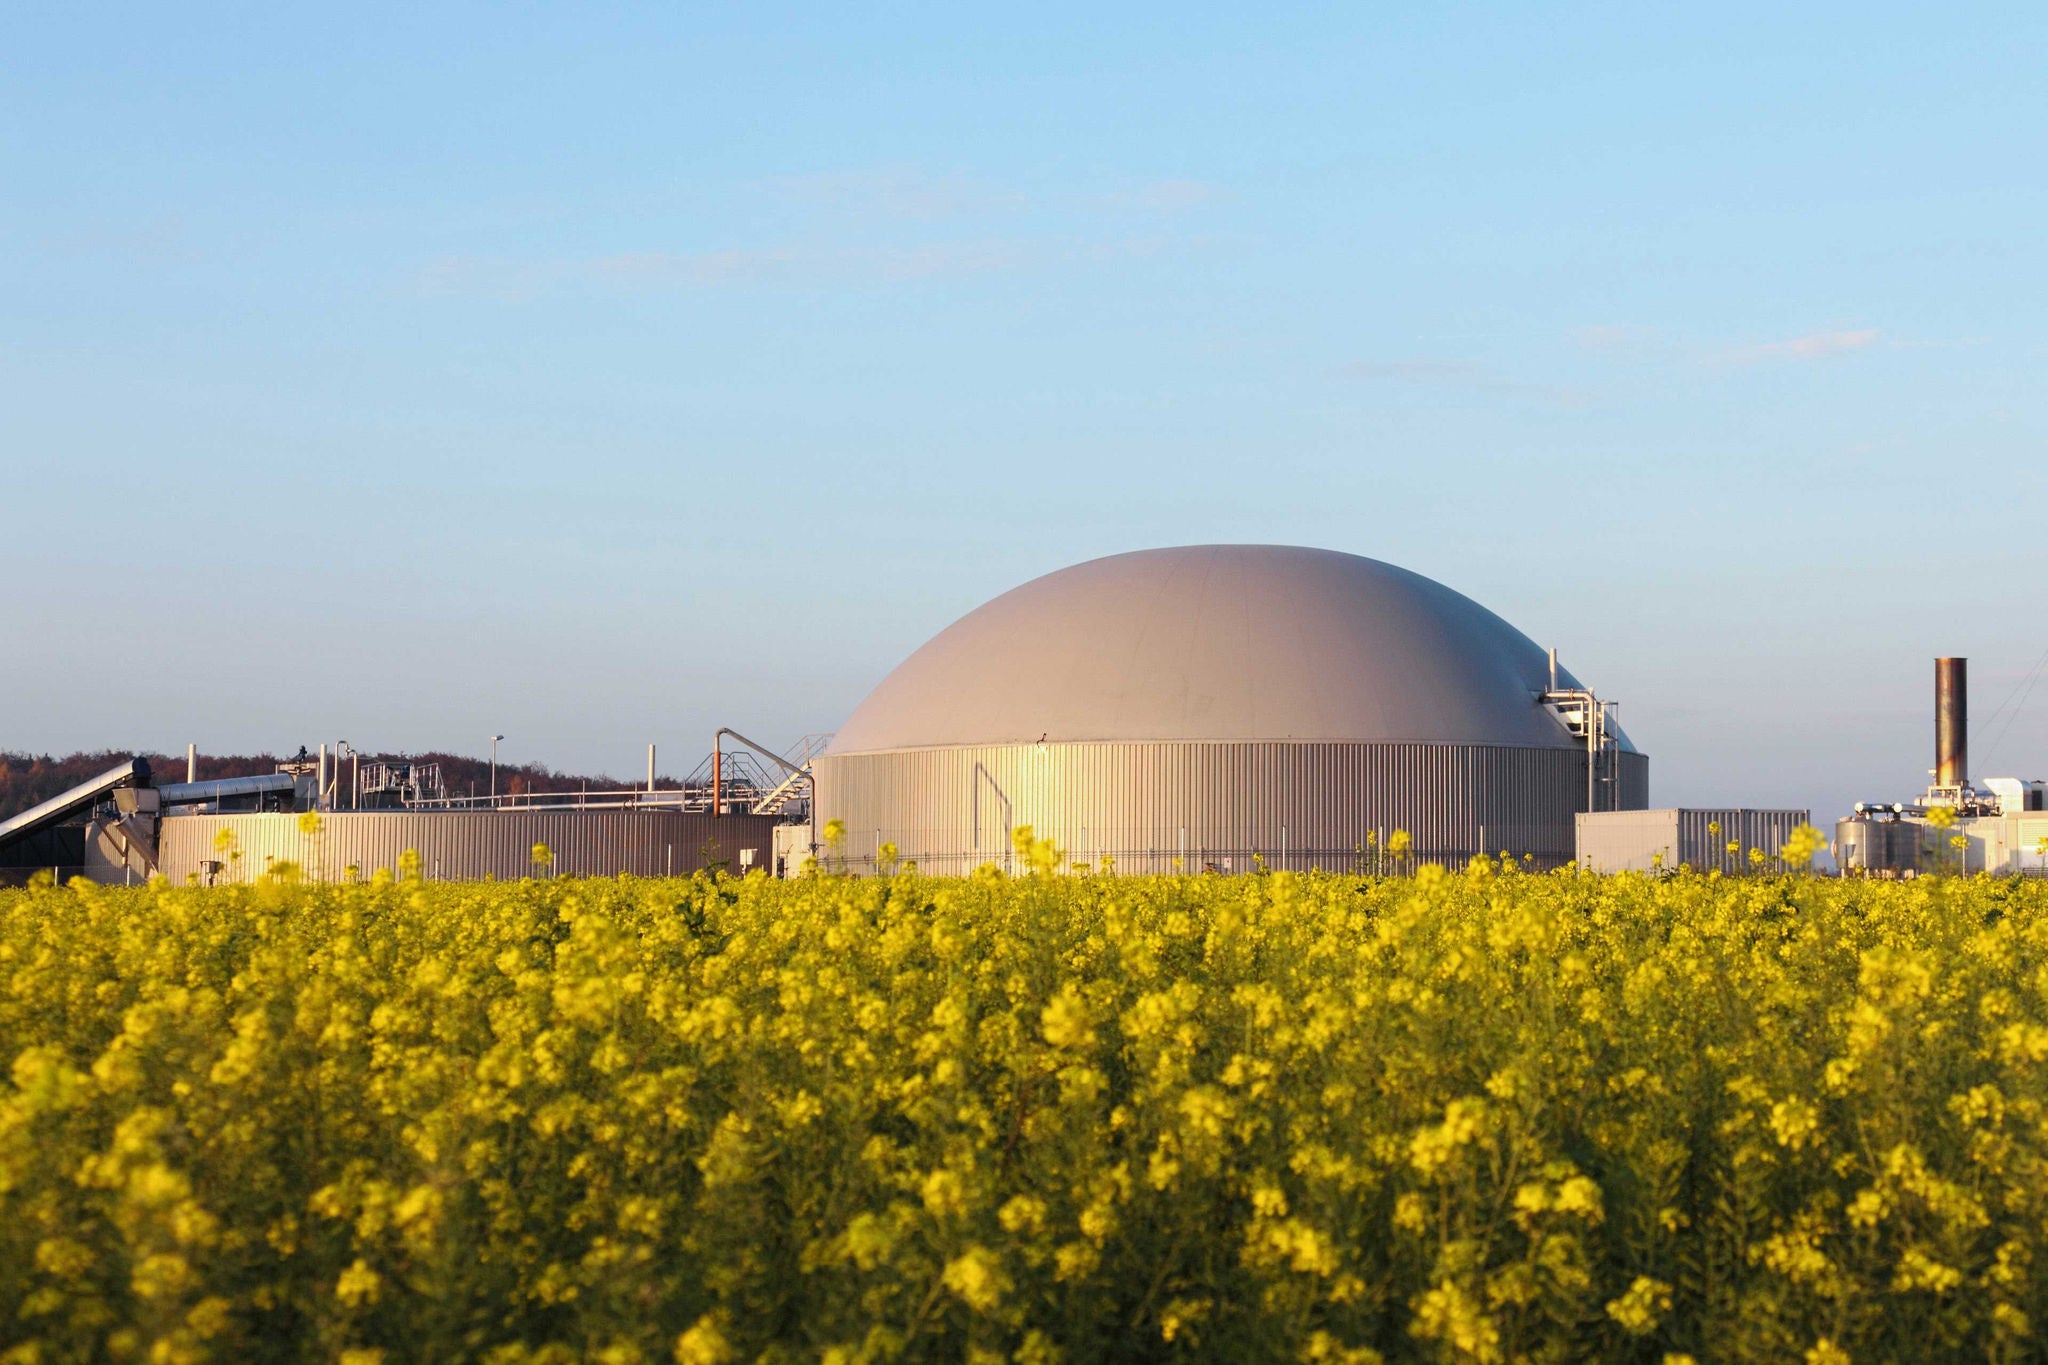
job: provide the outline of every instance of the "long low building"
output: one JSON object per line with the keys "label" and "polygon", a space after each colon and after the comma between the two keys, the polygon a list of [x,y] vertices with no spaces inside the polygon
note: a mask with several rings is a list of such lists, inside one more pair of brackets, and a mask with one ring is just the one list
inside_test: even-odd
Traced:
{"label": "long low building", "polygon": [[1776,859],[1797,828],[1811,823],[1809,809],[1701,808],[1668,808],[1579,814],[1576,821],[1577,863],[1587,870],[1604,873],[1674,871],[1683,866],[1699,871],[1743,872],[1750,869],[1750,850],[1758,850],[1777,867]]}
{"label": "long low building", "polygon": [[[682,875],[716,865],[738,873],[755,867],[774,872],[776,820],[772,817],[665,810],[580,811],[561,809],[475,811],[471,812],[329,812],[319,816],[317,833],[307,834],[296,814],[171,815],[158,828],[156,868],[174,881],[247,882],[288,861],[316,880],[373,875],[380,868],[396,873],[408,851],[418,854],[420,875],[432,880],[514,879],[535,874],[534,846],[544,845],[551,856],[546,870],[553,875]],[[125,862],[118,829],[102,829],[87,840],[87,876],[115,883],[147,872]]]}

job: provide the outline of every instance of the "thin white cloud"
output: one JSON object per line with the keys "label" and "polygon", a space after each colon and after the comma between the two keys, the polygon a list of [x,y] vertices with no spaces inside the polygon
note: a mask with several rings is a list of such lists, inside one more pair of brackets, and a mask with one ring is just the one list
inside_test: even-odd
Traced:
{"label": "thin white cloud", "polygon": [[911,165],[894,165],[871,169],[777,177],[759,183],[773,193],[807,207],[845,215],[930,220],[972,215],[1014,214],[1036,209],[1093,208],[1167,215],[1189,211],[1227,198],[1226,190],[1212,183],[1188,177],[1166,177],[1129,181],[1103,193],[1061,192],[1032,196],[1012,186],[974,176],[932,173]]}
{"label": "thin white cloud", "polygon": [[780,247],[693,252],[643,251],[571,260],[532,260],[454,256],[429,263],[418,273],[417,286],[423,294],[441,297],[470,296],[520,302],[563,290],[604,290],[701,289],[771,284],[832,285],[899,282],[992,274],[1069,263],[1097,263],[1157,254],[1168,245],[1155,237],[1092,242],[991,238],[894,247]]}
{"label": "thin white cloud", "polygon": [[1575,328],[1570,332],[1571,340],[1584,349],[1606,352],[1638,351],[1661,348],[1663,338],[1658,329],[1631,324],[1596,324]]}
{"label": "thin white cloud", "polygon": [[1427,360],[1410,360],[1386,362],[1358,361],[1341,366],[1339,372],[1346,377],[1365,379],[1395,379],[1420,382],[1440,382],[1469,384],[1485,374],[1478,367],[1468,362]]}
{"label": "thin white cloud", "polygon": [[1734,348],[1712,358],[1717,364],[1744,365],[1784,360],[1800,361],[1824,358],[1863,350],[1880,342],[1880,332],[1873,327],[1819,332],[1789,339]]}
{"label": "thin white cloud", "polygon": [[53,255],[64,257],[104,257],[154,264],[198,261],[201,256],[188,243],[183,217],[174,213],[131,222],[91,224],[45,237],[42,245]]}
{"label": "thin white cloud", "polygon": [[993,240],[891,248],[815,248],[789,247],[696,252],[642,251],[576,260],[528,261],[457,256],[432,262],[419,273],[421,291],[432,296],[478,296],[520,302],[563,290],[605,289],[632,292],[654,289],[699,289],[768,284],[824,284],[911,280],[1018,269],[1032,262],[1035,250],[1027,243]]}
{"label": "thin white cloud", "polygon": [[595,258],[566,267],[565,275],[616,284],[656,283],[703,286],[771,280],[801,272],[808,264],[803,253],[788,248],[759,250],[738,249],[696,253],[653,251],[631,252]]}
{"label": "thin white cloud", "polygon": [[1165,178],[1132,185],[1103,196],[1102,201],[1107,207],[1156,213],[1178,213],[1215,203],[1227,196],[1220,186],[1199,180],[1182,178]]}
{"label": "thin white cloud", "polygon": [[1025,268],[1043,258],[1040,245],[1018,241],[992,240],[988,241],[928,244],[920,247],[873,250],[859,253],[847,263],[858,273],[867,273],[889,281],[991,273]]}
{"label": "thin white cloud", "polygon": [[764,182],[772,191],[814,206],[841,213],[930,220],[974,214],[1013,212],[1027,208],[1028,200],[1021,192],[992,182],[968,176],[931,174],[912,166],[889,166],[867,170],[778,177]]}
{"label": "thin white cloud", "polygon": [[1540,400],[1570,406],[1582,406],[1592,401],[1592,393],[1574,388],[1527,383],[1474,363],[1462,361],[1416,359],[1395,361],[1360,361],[1339,366],[1336,373],[1343,378],[1371,381],[1387,381],[1460,390],[1485,395]]}

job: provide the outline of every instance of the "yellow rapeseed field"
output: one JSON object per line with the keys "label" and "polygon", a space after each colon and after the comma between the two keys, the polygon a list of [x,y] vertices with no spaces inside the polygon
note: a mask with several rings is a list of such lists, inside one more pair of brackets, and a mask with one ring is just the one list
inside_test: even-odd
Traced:
{"label": "yellow rapeseed field", "polygon": [[1388,880],[1322,874],[1165,878],[1085,876],[627,880],[35,889],[0,896],[0,1360],[780,1361],[1447,1360],[1933,1361],[2041,1359],[2048,1310],[2048,886],[1945,877],[1888,885],[1801,877],[1534,875],[1488,863]]}

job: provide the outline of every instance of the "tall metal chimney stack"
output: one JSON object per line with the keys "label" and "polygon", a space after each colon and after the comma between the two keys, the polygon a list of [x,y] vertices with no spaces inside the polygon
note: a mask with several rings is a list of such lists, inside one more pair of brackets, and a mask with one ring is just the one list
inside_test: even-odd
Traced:
{"label": "tall metal chimney stack", "polygon": [[1936,658],[1936,787],[1960,787],[1967,781],[1967,659],[1959,657]]}

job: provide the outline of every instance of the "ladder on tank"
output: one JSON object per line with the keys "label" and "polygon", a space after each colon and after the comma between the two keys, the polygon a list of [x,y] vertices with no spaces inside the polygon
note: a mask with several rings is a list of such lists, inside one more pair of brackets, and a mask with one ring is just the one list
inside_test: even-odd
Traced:
{"label": "ladder on tank", "polygon": [[1619,744],[1609,717],[1619,703],[1602,701],[1589,689],[1580,687],[1560,688],[1556,649],[1549,651],[1549,688],[1538,697],[1571,736],[1585,744],[1588,759],[1586,808],[1589,812],[1601,809],[1600,789],[1604,784],[1612,790],[1606,808],[1621,809]]}

